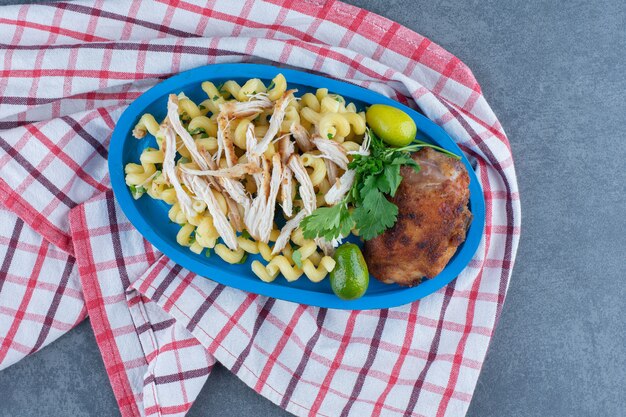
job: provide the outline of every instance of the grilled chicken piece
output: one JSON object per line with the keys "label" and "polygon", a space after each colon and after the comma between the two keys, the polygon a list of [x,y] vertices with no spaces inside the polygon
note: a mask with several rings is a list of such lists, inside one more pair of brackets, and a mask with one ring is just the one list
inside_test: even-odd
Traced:
{"label": "grilled chicken piece", "polygon": [[427,148],[413,154],[413,158],[421,167],[420,173],[415,173],[410,167],[402,167],[401,173],[404,178],[395,196],[389,200],[398,206],[399,212],[397,222],[394,226],[375,238],[365,243],[364,250],[365,259],[371,274],[382,282],[411,286],[418,285],[423,277],[432,278],[441,272],[454,254],[458,246],[465,240],[466,232],[472,216],[467,206],[469,198],[469,177],[463,163],[431,149]]}

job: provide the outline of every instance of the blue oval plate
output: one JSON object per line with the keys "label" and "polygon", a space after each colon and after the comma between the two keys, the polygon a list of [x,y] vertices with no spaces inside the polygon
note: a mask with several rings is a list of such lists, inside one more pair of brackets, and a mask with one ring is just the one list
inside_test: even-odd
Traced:
{"label": "blue oval plate", "polygon": [[465,155],[462,159],[470,175],[470,209],[474,216],[466,239],[443,271],[437,276],[411,288],[402,287],[394,284],[384,284],[371,277],[368,290],[362,298],[351,301],[342,300],[332,293],[328,278],[316,284],[305,278],[289,283],[281,275],[272,283],[261,282],[250,270],[252,260],[261,258],[257,255],[250,256],[244,264],[230,265],[216,256],[207,257],[203,254],[197,255],[176,243],[176,235],[180,226],[168,222],[169,205],[146,196],[134,201],[124,179],[124,166],[130,162],[138,162],[143,149],[150,146],[156,147],[156,140],[150,134],[140,141],[132,137],[131,132],[141,115],[148,112],[161,121],[166,115],[168,94],[183,92],[195,102],[203,101],[207,97],[200,87],[202,81],[209,80],[217,84],[232,79],[242,83],[251,78],[258,78],[268,82],[280,72],[286,77],[290,88],[297,88],[300,95],[322,87],[342,95],[348,102],[353,101],[361,110],[367,105],[379,103],[386,104],[402,109],[412,117],[418,127],[418,139],[433,143],[460,155],[464,154],[444,130],[419,113],[386,97],[372,91],[344,82],[299,71],[255,64],[220,64],[201,67],[179,74],[155,86],[135,100],[122,115],[112,135],[108,159],[112,188],[120,206],[131,222],[146,239],[176,263],[202,276],[235,288],[284,300],[316,306],[341,309],[372,309],[399,306],[427,296],[446,285],[460,273],[470,261],[478,247],[481,239],[485,217],[485,205],[481,187],[469,162]]}

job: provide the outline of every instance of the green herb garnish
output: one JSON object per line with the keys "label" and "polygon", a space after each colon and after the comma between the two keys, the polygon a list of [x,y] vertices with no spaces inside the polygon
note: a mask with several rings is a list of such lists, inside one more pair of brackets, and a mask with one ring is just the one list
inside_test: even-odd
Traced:
{"label": "green herb garnish", "polygon": [[[446,150],[431,144],[419,141],[415,141],[405,147],[397,148],[389,147],[368,128],[368,133],[371,139],[369,155],[363,155],[355,154],[347,167],[355,171],[355,179],[351,188],[342,201],[331,207],[321,207],[305,218],[301,224],[305,238],[310,239],[317,237],[322,237],[328,241],[337,238],[347,236],[353,228],[359,230],[359,236],[365,240],[369,240],[379,235],[394,225],[397,219],[398,211],[397,206],[388,200],[387,196],[394,197],[402,180],[400,170],[402,166],[409,166],[417,173],[421,167],[411,158],[411,152],[427,147],[435,149],[457,159],[461,158]],[[349,210],[349,206],[355,209]]]}
{"label": "green herb garnish", "polygon": [[297,250],[293,252],[292,257],[293,260],[295,264],[298,268],[302,268],[302,255],[300,251],[301,250]]}
{"label": "green herb garnish", "polygon": [[141,186],[130,185],[129,187],[132,197],[136,200],[140,198],[146,191],[146,188],[140,185]]}
{"label": "green herb garnish", "polygon": [[201,133],[205,133],[205,129],[201,127],[199,127],[197,128],[189,131],[190,135],[196,135]]}

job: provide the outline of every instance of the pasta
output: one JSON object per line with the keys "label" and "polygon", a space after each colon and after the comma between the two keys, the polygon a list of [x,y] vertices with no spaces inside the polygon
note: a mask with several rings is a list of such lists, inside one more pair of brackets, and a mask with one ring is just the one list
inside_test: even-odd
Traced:
{"label": "pasta", "polygon": [[144,137],[147,132],[156,137],[159,133],[160,127],[156,121],[153,115],[147,113],[142,116],[132,132],[134,137],[139,139]]}
{"label": "pasta", "polygon": [[265,261],[271,261],[273,257],[272,252],[272,248],[270,248],[268,244],[263,242],[258,242],[257,245],[259,252]]}
{"label": "pasta", "polygon": [[214,250],[217,255],[223,260],[231,264],[235,264],[241,262],[246,253],[244,249],[240,247],[236,250],[232,250],[223,244],[220,243],[215,246]]}
{"label": "pasta", "polygon": [[336,264],[336,262],[332,257],[328,256],[324,256],[320,261],[318,267],[315,266],[311,260],[307,259],[303,261],[302,265],[302,269],[307,278],[313,282],[319,282],[323,280],[329,272],[333,270]]}
{"label": "pasta", "polygon": [[186,222],[181,228],[177,234],[176,239],[177,243],[182,246],[189,246],[193,243],[192,238],[192,234],[195,230],[195,226],[194,226]]}
{"label": "pasta", "polygon": [[202,112],[196,104],[191,100],[185,96],[181,96],[183,98],[179,97],[179,110],[181,117],[189,119],[198,118],[196,117],[202,116]]}
{"label": "pasta", "polygon": [[203,133],[210,137],[216,137],[217,133],[217,122],[214,118],[210,118],[204,115],[200,115],[193,118],[189,121],[188,129],[191,134],[196,134]]}
{"label": "pasta", "polygon": [[278,271],[282,273],[286,280],[290,282],[297,280],[301,276],[303,272],[300,268],[290,262],[290,260],[283,255],[278,255],[272,259],[269,263],[266,268],[268,272],[272,275]]}
{"label": "pasta", "polygon": [[278,74],[272,81],[273,87],[268,92],[268,98],[273,101],[278,100],[285,92],[287,88],[287,83],[285,78],[282,74]]}
{"label": "pasta", "polygon": [[313,186],[317,186],[326,178],[327,172],[326,167],[323,160],[317,155],[309,154],[307,153],[302,155],[302,162],[305,167],[311,167],[313,171],[309,173],[309,176],[313,185]]}
{"label": "pasta", "polygon": [[280,271],[281,270],[276,270],[271,273],[268,270],[260,261],[256,260],[251,263],[251,269],[255,275],[265,282],[270,282],[274,281]]}
{"label": "pasta", "polygon": [[[351,153],[359,153],[365,129],[365,115],[352,103],[324,88],[296,97],[282,74],[277,74],[267,86],[261,79],[253,78],[240,83],[232,79],[218,86],[209,80],[200,84],[207,98],[197,103],[183,93],[169,95],[168,106],[161,114],[143,114],[133,129],[133,137],[144,140],[156,139],[156,147],[146,147],[137,162],[125,165],[125,179],[135,199],[145,194],[169,204],[168,219],[180,227],[176,235],[176,242],[197,254],[212,251],[225,262],[233,264],[246,262],[248,254],[260,258],[251,262],[251,271],[264,282],[272,282],[281,274],[288,281],[294,281],[304,275],[312,282],[321,282],[335,266],[334,259],[321,253],[328,253],[328,243],[304,238],[299,221],[318,207],[327,206],[325,195],[332,191],[336,181],[346,172]],[[282,229],[273,222],[275,209],[287,223]],[[285,205],[285,212],[278,209],[277,204]]]}
{"label": "pasta", "polygon": [[215,247],[219,234],[215,228],[213,221],[211,216],[204,215],[201,220],[196,230],[195,238],[197,243],[202,247],[207,248],[211,248]]}

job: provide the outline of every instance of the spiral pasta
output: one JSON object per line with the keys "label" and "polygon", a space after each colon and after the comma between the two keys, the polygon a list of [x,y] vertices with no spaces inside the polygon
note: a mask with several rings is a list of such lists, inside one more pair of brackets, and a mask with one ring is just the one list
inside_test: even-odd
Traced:
{"label": "spiral pasta", "polygon": [[156,120],[152,114],[147,113],[143,114],[139,121],[135,126],[132,133],[135,138],[139,139],[144,137],[147,132],[156,137],[159,133],[160,127]]}
{"label": "spiral pasta", "polygon": [[244,249],[241,247],[233,251],[223,244],[219,243],[214,248],[215,253],[223,260],[228,263],[232,264],[236,264],[241,262],[244,257],[246,253]]}
{"label": "spiral pasta", "polygon": [[260,279],[265,282],[271,282],[275,280],[278,275],[280,271],[279,269],[274,270],[270,273],[266,267],[260,261],[256,260],[252,262],[251,267],[252,272]]}
{"label": "spiral pasta", "polygon": [[273,87],[268,91],[268,98],[273,101],[278,100],[285,92],[287,88],[287,82],[285,78],[282,74],[278,74],[272,81]]}
{"label": "spiral pasta", "polygon": [[[169,96],[167,113],[143,114],[132,131],[135,137],[144,138],[149,134],[156,139],[157,147],[146,147],[137,162],[125,165],[125,181],[136,199],[145,194],[169,204],[168,219],[179,226],[176,236],[176,242],[196,254],[213,252],[222,260],[231,264],[246,262],[248,255],[262,259],[251,262],[251,271],[264,282],[273,282],[280,274],[290,283],[305,275],[311,282],[321,282],[336,265],[332,257],[323,255],[317,241],[304,238],[301,227],[280,229],[273,221],[275,210],[290,201],[291,208],[282,214],[287,224],[303,209],[309,213],[317,207],[327,206],[325,195],[330,192],[355,152],[359,152],[366,127],[365,114],[352,103],[324,88],[296,97],[282,74],[278,74],[268,83],[258,78],[241,81],[229,80],[219,86],[208,80],[200,85],[207,97],[197,103],[182,93]],[[318,140],[330,140],[336,143],[331,147],[342,157],[332,162],[333,154]],[[255,221],[250,220],[253,209],[260,213]],[[263,234],[259,233],[255,222],[264,226]]]}
{"label": "spiral pasta", "polygon": [[214,117],[210,118],[204,115],[200,115],[192,118],[189,123],[188,129],[191,134],[196,134],[203,133],[210,137],[216,137],[217,133],[217,122]]}
{"label": "spiral pasta", "polygon": [[195,230],[195,226],[191,224],[187,223],[181,227],[176,236],[176,240],[179,245],[190,247],[193,242],[192,238],[192,234]]}
{"label": "spiral pasta", "polygon": [[278,255],[271,260],[266,267],[268,272],[271,274],[277,273],[275,272],[280,271],[287,281],[291,282],[297,280],[303,273],[302,269],[291,263],[286,257],[282,255]]}
{"label": "spiral pasta", "polygon": [[323,280],[329,272],[333,270],[336,264],[336,262],[332,257],[328,256],[324,256],[319,263],[319,266],[316,267],[311,260],[305,259],[302,264],[302,269],[307,278],[313,282],[319,282]]}
{"label": "spiral pasta", "polygon": [[201,246],[205,248],[214,248],[219,237],[219,234],[215,228],[212,217],[207,214],[205,214],[196,229],[196,242]]}
{"label": "spiral pasta", "polygon": [[302,155],[302,162],[305,167],[311,167],[312,171],[309,175],[313,186],[317,186],[325,179],[327,172],[326,167],[323,160],[319,156],[306,153]]}
{"label": "spiral pasta", "polygon": [[179,97],[179,109],[181,116],[185,118],[192,119],[197,117],[202,116],[202,112],[196,104],[190,99],[183,95],[182,97]]}

